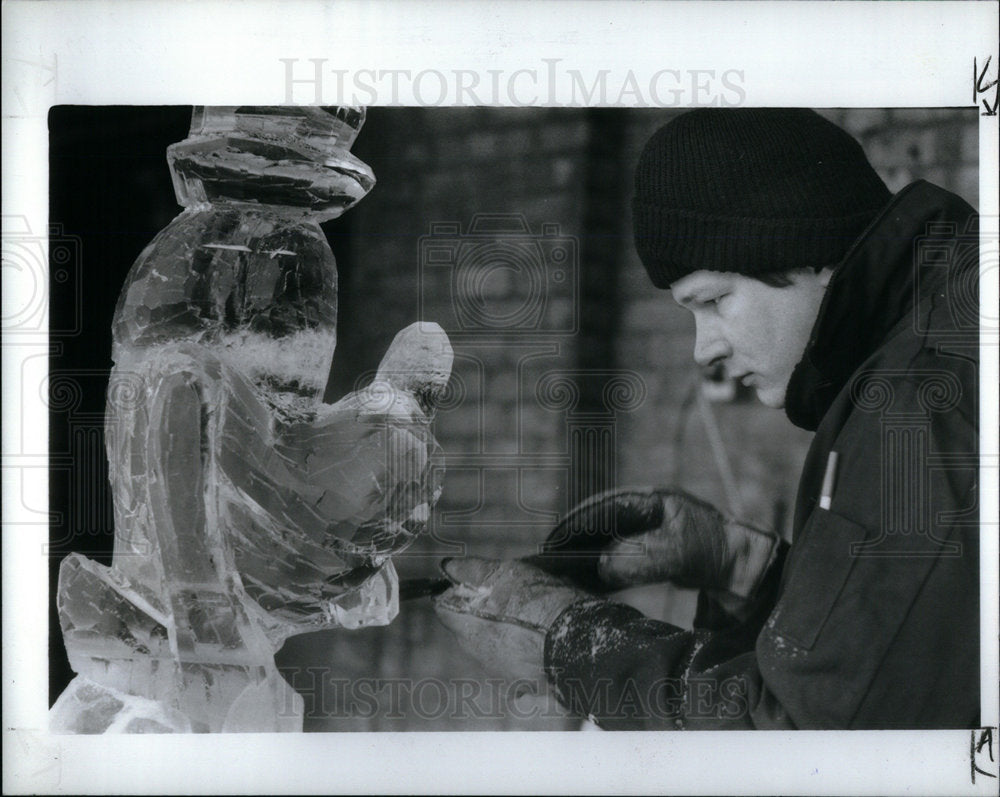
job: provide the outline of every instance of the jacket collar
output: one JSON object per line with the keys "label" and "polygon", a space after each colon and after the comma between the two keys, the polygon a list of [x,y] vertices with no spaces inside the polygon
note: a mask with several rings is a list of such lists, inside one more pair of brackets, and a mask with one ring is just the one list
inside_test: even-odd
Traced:
{"label": "jacket collar", "polygon": [[[925,230],[928,221],[953,220],[963,230],[974,209],[954,194],[923,181],[916,181],[897,193],[854,244],[836,269],[827,289],[803,357],[793,372],[786,392],[785,411],[792,423],[804,429],[815,430],[832,403],[851,375],[884,341],[892,330],[910,313],[914,305],[913,247],[915,238]],[[920,279],[920,291],[933,290],[938,286],[929,280]]]}

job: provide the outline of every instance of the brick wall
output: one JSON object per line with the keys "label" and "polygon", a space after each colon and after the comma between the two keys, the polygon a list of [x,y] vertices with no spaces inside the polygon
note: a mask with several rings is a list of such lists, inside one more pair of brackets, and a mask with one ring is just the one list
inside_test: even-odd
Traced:
{"label": "brick wall", "polygon": [[979,145],[977,109],[961,109],[834,109],[821,111],[827,118],[843,127],[860,141],[871,161],[891,191],[897,191],[913,180],[925,179],[959,195],[978,208],[978,160]]}
{"label": "brick wall", "polygon": [[[558,414],[534,399],[539,380],[548,371],[573,368],[578,282],[576,264],[568,260],[561,280],[552,279],[556,248],[576,246],[581,233],[582,157],[588,130],[581,114],[542,110],[437,110],[432,112],[373,110],[355,149],[374,168],[379,183],[370,195],[342,221],[351,223],[351,263],[340,259],[348,286],[340,291],[344,317],[337,350],[352,350],[350,368],[355,377],[373,369],[395,331],[416,319],[439,322],[451,336],[456,355],[452,384],[435,424],[447,461],[446,487],[435,518],[435,533],[483,555],[519,555],[528,551],[553,520],[553,499],[566,479],[552,456],[562,445]],[[419,553],[446,553],[454,547],[429,539],[398,562],[408,574],[430,572],[437,564],[416,561]],[[472,235],[469,228],[478,213],[483,224],[515,225],[507,235]],[[549,223],[559,226],[533,246]],[[337,221],[328,226],[335,240]]]}
{"label": "brick wall", "polygon": [[[580,207],[585,182],[584,155],[589,140],[587,120],[582,113],[540,109],[373,110],[353,150],[374,169],[379,184],[359,206],[326,228],[341,268],[341,319],[331,399],[369,376],[396,331],[416,319],[439,322],[449,334],[455,350],[454,377],[434,425],[446,459],[445,487],[428,534],[394,562],[402,578],[437,575],[440,558],[468,553],[490,557],[516,557],[532,553],[565,508],[568,480],[565,413],[536,398],[543,376],[574,371],[579,325],[579,267],[574,252],[582,235]],[[393,626],[348,634],[337,632],[290,640],[278,661],[286,667],[325,666],[334,677],[403,677],[425,684],[445,682],[450,701],[457,701],[455,679],[485,680],[490,674],[458,649],[452,637],[436,620],[427,600],[404,604]],[[548,717],[519,720],[507,710],[470,720],[433,710],[422,717],[407,700],[399,719],[329,717],[312,721],[314,729],[413,729],[436,730],[562,729],[576,726],[553,705],[527,701],[525,713],[547,708]],[[479,226],[502,223],[509,234],[478,237],[470,228],[479,213]]]}
{"label": "brick wall", "polygon": [[[331,390],[340,394],[371,373],[396,330],[417,319],[440,322],[452,337],[456,355],[453,383],[435,426],[447,463],[445,488],[428,535],[395,561],[402,577],[434,575],[440,557],[465,553],[498,558],[531,554],[559,514],[588,489],[625,484],[677,484],[758,524],[787,530],[798,472],[811,436],[750,399],[715,404],[699,399],[700,377],[692,361],[693,320],[663,292],[652,289],[631,246],[628,205],[634,161],[647,137],[676,112],[537,109],[373,109],[354,149],[376,172],[379,185],[355,210],[326,227],[341,267],[341,331]],[[289,666],[321,665],[337,676],[440,680],[456,702],[455,679],[490,677],[437,623],[426,600],[404,605],[393,626],[354,633],[327,633],[289,641],[280,661]],[[973,111],[831,110],[822,112],[857,136],[891,190],[924,176],[976,202],[977,118]],[[574,727],[557,715],[540,718],[422,716],[406,700],[398,718],[313,718],[314,729],[525,729]],[[535,237],[550,223],[559,228],[533,250],[522,234],[471,240],[470,225],[478,213],[521,218]],[[637,591],[627,597],[655,616],[680,618],[691,611],[690,595],[660,589]],[[560,282],[550,278],[559,265],[552,254],[566,240],[577,249]],[[617,378],[624,394],[615,399],[604,389]],[[428,246],[444,251],[443,262],[429,262]],[[496,268],[500,251],[507,252],[504,267]]]}

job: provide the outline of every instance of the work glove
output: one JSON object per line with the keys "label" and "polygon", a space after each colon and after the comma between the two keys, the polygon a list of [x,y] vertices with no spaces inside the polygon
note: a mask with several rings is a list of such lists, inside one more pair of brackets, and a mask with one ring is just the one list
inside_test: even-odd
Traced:
{"label": "work glove", "polygon": [[554,529],[534,562],[551,574],[566,578],[579,586],[599,593],[633,586],[670,581],[678,586],[702,589],[728,609],[735,610],[752,598],[781,546],[779,536],[728,518],[710,505],[680,490],[660,488],[626,488],[599,494],[578,505]]}
{"label": "work glove", "polygon": [[544,680],[544,647],[546,634],[560,614],[570,605],[593,596],[523,561],[505,561],[467,557],[460,559],[445,559],[440,566],[453,585],[434,599],[434,608],[441,622],[457,636],[460,646],[495,674],[513,679],[523,687],[522,692],[536,692]]}

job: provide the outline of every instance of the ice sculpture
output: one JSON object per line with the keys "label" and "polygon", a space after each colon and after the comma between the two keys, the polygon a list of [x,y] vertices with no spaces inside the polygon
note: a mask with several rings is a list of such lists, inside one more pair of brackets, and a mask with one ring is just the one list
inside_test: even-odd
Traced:
{"label": "ice sculpture", "polygon": [[329,406],[321,401],[335,345],[337,267],[318,222],[336,217],[364,196],[375,183],[370,169],[348,151],[365,118],[363,108],[196,108],[190,138],[167,149],[181,214],[142,251],[122,288],[113,323],[113,368],[106,413],[106,433],[115,511],[115,551],[110,569],[74,553],[61,565],[57,602],[68,655],[77,676],[51,709],[52,728],[64,732],[301,731],[303,703],[277,672],[272,656],[289,635],[321,629],[389,623],[398,611],[397,580],[390,558],[419,535],[440,492],[440,470],[430,462],[437,446],[428,428],[435,404],[449,378],[453,355],[447,337],[436,324],[414,324],[397,334],[371,385]]}

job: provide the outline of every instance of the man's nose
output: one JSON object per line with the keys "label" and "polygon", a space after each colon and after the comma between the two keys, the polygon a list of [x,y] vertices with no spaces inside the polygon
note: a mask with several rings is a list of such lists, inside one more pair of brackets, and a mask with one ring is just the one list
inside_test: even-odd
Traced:
{"label": "man's nose", "polygon": [[700,366],[705,367],[723,361],[731,355],[731,348],[726,340],[712,324],[696,321],[696,337],[694,351],[694,360]]}

